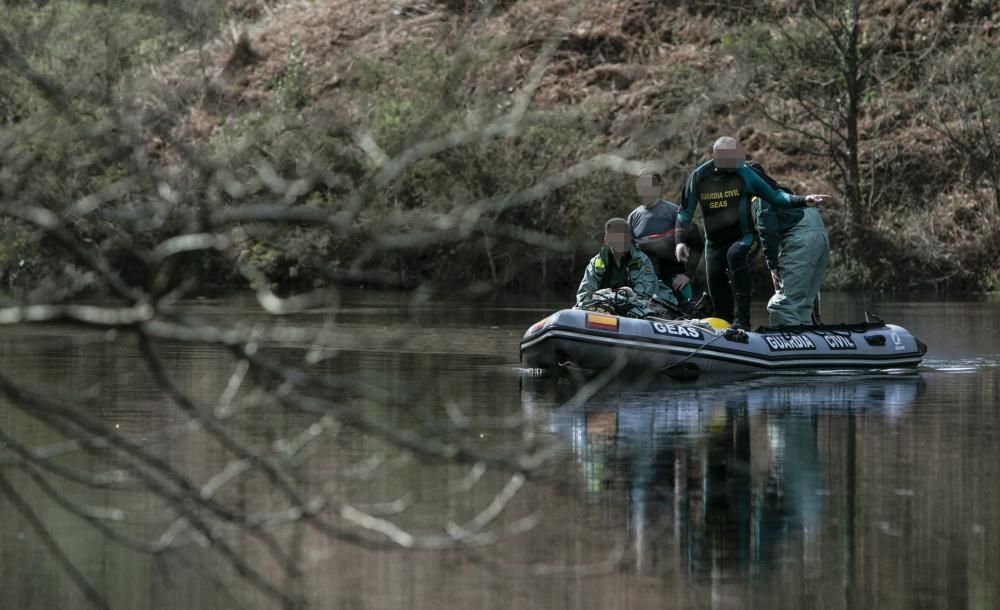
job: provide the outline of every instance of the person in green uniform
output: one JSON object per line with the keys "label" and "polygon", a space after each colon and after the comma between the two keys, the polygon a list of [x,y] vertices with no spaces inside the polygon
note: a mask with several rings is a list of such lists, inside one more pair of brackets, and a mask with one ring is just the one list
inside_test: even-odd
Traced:
{"label": "person in green uniform", "polygon": [[[811,208],[778,208],[759,198],[755,198],[752,203],[753,214],[764,251],[766,264],[771,273],[775,291],[767,306],[770,324],[776,326],[789,326],[815,324],[814,309],[827,266],[829,255],[829,241],[825,227],[818,210]],[[756,164],[755,170],[764,173],[763,168]]]}
{"label": "person in green uniform", "polygon": [[604,247],[590,260],[576,294],[576,300],[578,304],[598,290],[606,288],[616,289],[629,288],[635,293],[635,299],[647,300],[657,293],[658,280],[652,263],[648,257],[634,245],[630,226],[624,218],[611,218],[605,224]]}
{"label": "person in green uniform", "polygon": [[827,195],[791,195],[772,187],[747,164],[742,146],[734,138],[722,137],[713,144],[713,158],[705,162],[693,171],[686,182],[682,195],[682,204],[675,233],[677,260],[688,260],[687,232],[697,206],[701,205],[705,226],[705,252],[707,281],[710,295],[715,305],[717,316],[732,321],[733,327],[750,329],[751,281],[749,263],[757,244],[750,201],[754,194],[777,209],[819,205],[831,200]]}

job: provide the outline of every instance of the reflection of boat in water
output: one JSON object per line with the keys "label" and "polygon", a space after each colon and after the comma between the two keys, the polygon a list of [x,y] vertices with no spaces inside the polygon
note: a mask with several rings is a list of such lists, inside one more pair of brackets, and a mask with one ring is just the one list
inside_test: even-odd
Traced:
{"label": "reflection of boat in water", "polygon": [[926,352],[927,347],[903,327],[880,322],[804,327],[795,329],[762,327],[752,332],[717,329],[702,320],[679,320],[639,319],[577,309],[564,309],[529,327],[520,344],[521,361],[527,366],[535,368],[553,368],[568,365],[597,370],[620,366],[635,370],[741,373],[807,369],[882,369],[917,366]]}
{"label": "reflection of boat in water", "polygon": [[[802,549],[813,543],[830,496],[851,494],[842,487],[854,484],[854,476],[845,479],[841,461],[825,467],[822,443],[850,453],[857,414],[894,419],[916,399],[924,384],[918,375],[841,375],[797,380],[789,377],[758,378],[713,385],[662,383],[641,390],[608,387],[579,408],[560,408],[576,391],[568,379],[528,379],[522,397],[537,412],[552,408],[549,418],[552,431],[572,445],[588,497],[603,502],[608,494],[621,493],[626,506],[627,527],[636,555],[637,567],[644,573],[657,574],[680,568],[694,577],[747,576],[769,567],[790,547]],[[854,455],[845,455],[849,463],[853,469]]]}

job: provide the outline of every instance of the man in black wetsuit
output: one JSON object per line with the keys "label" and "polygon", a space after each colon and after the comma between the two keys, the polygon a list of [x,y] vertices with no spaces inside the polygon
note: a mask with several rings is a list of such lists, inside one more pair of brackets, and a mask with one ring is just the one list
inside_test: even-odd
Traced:
{"label": "man in black wetsuit", "polygon": [[629,213],[628,220],[638,247],[650,257],[656,268],[656,273],[662,284],[657,294],[669,302],[676,301],[682,305],[690,306],[693,296],[693,290],[690,279],[697,269],[703,251],[701,235],[693,231],[688,237],[693,252],[686,264],[676,259],[674,235],[679,206],[661,198],[662,184],[658,174],[645,170],[636,179],[636,190],[642,204]]}
{"label": "man in black wetsuit", "polygon": [[[678,260],[685,261],[689,259],[688,232],[696,206],[701,205],[705,226],[706,271],[708,287],[716,309],[716,315],[732,322],[733,327],[750,329],[749,315],[751,294],[750,259],[759,247],[756,239],[750,197],[755,195],[777,208],[786,208],[821,205],[831,199],[825,195],[793,195],[773,188],[747,164],[742,146],[732,137],[721,137],[713,144],[713,157],[696,168],[685,183],[675,236],[677,242],[675,254]],[[728,274],[732,276],[731,285]]]}

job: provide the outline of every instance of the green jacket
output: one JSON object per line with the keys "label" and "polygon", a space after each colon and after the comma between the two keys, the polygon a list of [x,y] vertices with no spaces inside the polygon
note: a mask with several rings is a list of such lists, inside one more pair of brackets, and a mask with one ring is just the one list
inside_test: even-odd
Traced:
{"label": "green jacket", "polygon": [[752,208],[754,217],[765,255],[766,264],[769,269],[776,269],[778,265],[778,257],[782,236],[803,219],[804,213],[804,208],[783,209],[773,206],[759,198],[753,198]]}
{"label": "green jacket", "polygon": [[652,263],[648,256],[632,244],[629,251],[620,259],[620,263],[616,265],[610,250],[605,246],[590,261],[577,291],[576,299],[577,303],[590,294],[602,288],[617,288],[628,286],[641,298],[648,299],[656,293],[658,286],[658,280]]}
{"label": "green jacket", "polygon": [[773,206],[759,198],[755,198],[752,205],[754,217],[765,255],[766,264],[769,269],[777,269],[779,265],[779,256],[782,240],[793,230],[813,230],[826,231],[818,212],[810,208],[802,208],[784,209]]}

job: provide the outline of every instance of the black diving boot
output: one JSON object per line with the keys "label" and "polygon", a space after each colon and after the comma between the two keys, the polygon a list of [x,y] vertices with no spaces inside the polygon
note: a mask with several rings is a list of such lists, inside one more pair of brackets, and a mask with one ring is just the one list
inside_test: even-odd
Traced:
{"label": "black diving boot", "polygon": [[750,304],[751,298],[749,294],[743,294],[737,293],[734,295],[735,307],[735,315],[731,327],[746,331],[750,331]]}

